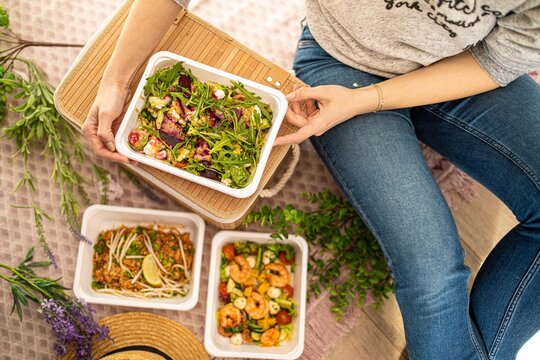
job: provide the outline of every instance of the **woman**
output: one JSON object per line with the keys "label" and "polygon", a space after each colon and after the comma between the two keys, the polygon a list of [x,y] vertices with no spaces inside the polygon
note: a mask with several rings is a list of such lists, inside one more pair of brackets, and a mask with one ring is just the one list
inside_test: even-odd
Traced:
{"label": "woman", "polygon": [[[298,132],[277,139],[276,144],[299,143],[309,137],[349,200],[377,238],[387,257],[395,280],[395,292],[404,320],[408,352],[411,359],[513,359],[524,342],[540,329],[540,152],[540,88],[524,73],[540,65],[540,2],[536,0],[425,0],[421,1],[373,0],[307,0],[307,22],[300,40],[294,66],[297,76],[312,87],[300,88],[288,96],[290,103],[287,120],[299,128]],[[488,188],[509,206],[520,223],[503,238],[483,263],[469,297],[467,287],[470,271],[464,264],[464,255],[453,218],[422,156],[418,138],[435,149]],[[96,154],[115,161],[129,161],[114,151],[113,132],[128,99],[128,85],[135,71],[149,55],[179,11],[173,0],[157,0],[152,2],[136,1],[101,83],[98,95],[83,129]],[[307,101],[307,111],[299,110],[302,101]],[[185,6],[187,1],[176,1]]]}

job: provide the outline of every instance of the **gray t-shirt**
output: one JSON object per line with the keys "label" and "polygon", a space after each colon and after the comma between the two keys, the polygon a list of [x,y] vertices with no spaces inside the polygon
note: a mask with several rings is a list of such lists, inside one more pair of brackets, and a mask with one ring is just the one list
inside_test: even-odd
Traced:
{"label": "gray t-shirt", "polygon": [[352,67],[374,74],[386,77],[400,75],[468,50],[483,68],[499,85],[504,86],[519,76],[540,65],[540,0],[421,0],[417,1],[383,0],[306,0],[307,21],[313,35],[322,48],[338,60]]}
{"label": "gray t-shirt", "polygon": [[[307,20],[310,30],[321,47],[338,60],[352,67],[374,74],[386,77],[400,75],[468,50],[489,75],[500,85],[504,86],[519,76],[540,66],[540,0],[333,0],[306,0]],[[187,6],[190,0],[175,0],[180,5]]]}

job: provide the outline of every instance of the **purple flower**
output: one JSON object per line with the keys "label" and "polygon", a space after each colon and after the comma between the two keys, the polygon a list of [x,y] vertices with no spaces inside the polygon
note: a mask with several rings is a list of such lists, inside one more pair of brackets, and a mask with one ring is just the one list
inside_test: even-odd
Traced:
{"label": "purple flower", "polygon": [[109,331],[107,327],[99,325],[93,318],[92,314],[93,312],[92,308],[85,304],[84,301],[74,300],[69,298],[64,302],[46,299],[41,303],[40,310],[45,321],[51,326],[57,337],[57,342],[55,345],[55,350],[58,356],[62,356],[66,351],[66,346],[74,342],[78,359],[91,359],[92,340],[95,335],[98,342],[109,338]]}
{"label": "purple flower", "polygon": [[76,229],[72,227],[71,226],[69,230],[70,232],[74,238],[76,240],[80,242],[84,242],[89,244],[92,245],[92,242],[79,231]]}

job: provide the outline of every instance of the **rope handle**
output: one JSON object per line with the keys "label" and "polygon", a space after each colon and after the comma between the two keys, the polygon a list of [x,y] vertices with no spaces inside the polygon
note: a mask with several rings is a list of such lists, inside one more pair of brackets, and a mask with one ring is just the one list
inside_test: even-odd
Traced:
{"label": "rope handle", "polygon": [[292,144],[291,147],[292,154],[291,152],[292,157],[287,166],[287,169],[279,180],[273,187],[266,189],[262,190],[259,195],[262,198],[270,198],[274,196],[281,191],[292,175],[296,167],[300,157],[300,148],[298,144]]}

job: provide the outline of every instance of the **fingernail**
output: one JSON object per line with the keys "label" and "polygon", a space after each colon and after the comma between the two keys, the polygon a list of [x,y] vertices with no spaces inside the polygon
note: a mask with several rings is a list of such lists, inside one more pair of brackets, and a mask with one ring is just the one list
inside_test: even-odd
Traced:
{"label": "fingernail", "polygon": [[291,93],[290,93],[287,95],[286,96],[287,100],[293,100],[296,96],[296,91]]}
{"label": "fingernail", "polygon": [[116,151],[115,150],[115,146],[113,142],[107,142],[106,145],[107,149],[112,152]]}

